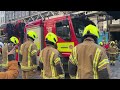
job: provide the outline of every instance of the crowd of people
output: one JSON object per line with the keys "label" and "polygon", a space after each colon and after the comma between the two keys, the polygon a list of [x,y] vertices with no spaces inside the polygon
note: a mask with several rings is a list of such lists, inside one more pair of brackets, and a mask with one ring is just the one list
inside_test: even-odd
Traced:
{"label": "crowd of people", "polygon": [[111,65],[115,66],[115,62],[117,59],[119,55],[119,42],[118,44],[117,40],[113,41],[109,41],[108,43],[105,43],[104,39],[103,41],[98,44],[104,48],[106,52],[108,57],[109,57],[110,61],[110,65]]}

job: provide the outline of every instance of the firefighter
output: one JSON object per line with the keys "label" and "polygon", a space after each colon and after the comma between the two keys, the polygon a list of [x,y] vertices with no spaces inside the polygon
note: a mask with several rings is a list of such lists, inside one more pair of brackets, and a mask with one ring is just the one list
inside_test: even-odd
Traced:
{"label": "firefighter", "polygon": [[118,54],[118,48],[113,40],[112,42],[111,40],[110,45],[110,46],[107,51],[108,51],[110,59],[110,64],[114,66],[115,66],[116,55]]}
{"label": "firefighter", "polygon": [[58,41],[57,37],[54,33],[50,32],[46,35],[45,40],[47,46],[40,52],[40,57],[39,66],[41,70],[41,75],[43,79],[64,79],[64,73],[60,58],[58,50],[56,48],[56,42]]}
{"label": "firefighter", "polygon": [[18,63],[15,59],[14,55],[15,51],[15,48],[14,48],[9,52],[5,51],[7,52],[8,60],[8,64],[7,71],[3,72],[0,72],[0,79],[16,79],[17,78],[19,74],[19,70]]}
{"label": "firefighter", "polygon": [[16,46],[19,42],[18,38],[17,38],[14,36],[12,36],[8,42],[10,43],[5,43],[2,49],[2,61],[0,65],[4,71],[5,70],[8,68],[8,61],[7,50],[8,52],[11,51],[14,47],[14,50]]}
{"label": "firefighter", "polygon": [[74,47],[71,54],[69,58],[68,64],[68,68],[71,79],[108,79],[110,78],[109,65],[108,57],[107,56],[104,49],[101,46],[97,45],[97,40],[99,37],[99,31],[97,27],[91,24],[87,25],[89,26],[86,26],[83,32],[82,43],[81,43]]}
{"label": "firefighter", "polygon": [[34,76],[35,75],[37,67],[37,47],[34,43],[34,41],[37,37],[37,34],[33,31],[29,31],[27,34],[27,41],[22,44],[20,50],[20,56],[19,60],[21,61],[20,65],[21,63],[22,77],[24,79],[31,79],[33,75]]}

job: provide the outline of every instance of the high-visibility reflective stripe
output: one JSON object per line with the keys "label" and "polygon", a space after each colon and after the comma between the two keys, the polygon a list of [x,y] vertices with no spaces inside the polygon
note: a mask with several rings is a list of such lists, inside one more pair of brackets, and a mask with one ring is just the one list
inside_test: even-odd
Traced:
{"label": "high-visibility reflective stripe", "polygon": [[28,49],[28,67],[30,67],[30,59],[31,61],[30,55],[31,51],[30,53],[32,45],[33,44],[31,44]]}
{"label": "high-visibility reflective stripe", "polygon": [[40,54],[40,62],[43,62],[42,53],[44,51],[41,51]]}
{"label": "high-visibility reflective stripe", "polygon": [[4,67],[8,67],[8,62],[5,64],[0,64],[0,66]]}
{"label": "high-visibility reflective stripe", "polygon": [[55,78],[55,71],[56,71],[54,66],[53,65],[53,59],[54,53],[53,51],[50,57],[50,64],[52,73],[52,77]]}
{"label": "high-visibility reflective stripe", "polygon": [[64,78],[64,74],[62,74],[58,76],[60,77],[58,78]]}
{"label": "high-visibility reflective stripe", "polygon": [[9,65],[7,64],[2,64],[2,67],[7,67]]}
{"label": "high-visibility reflective stripe", "polygon": [[71,80],[72,79],[77,79],[75,78],[77,77],[73,76],[70,75]]}
{"label": "high-visibility reflective stripe", "polygon": [[78,74],[78,73],[77,71],[76,78],[77,79],[79,79]]}
{"label": "high-visibility reflective stripe", "polygon": [[[73,48],[73,51],[72,54],[70,55],[70,60],[72,61],[73,64],[77,65],[79,63],[77,62],[77,52],[76,52],[76,47]],[[73,55],[72,55],[73,54]]]}
{"label": "high-visibility reflective stripe", "polygon": [[109,62],[108,59],[104,59],[99,63],[98,67],[99,69],[106,64],[110,63]]}
{"label": "high-visibility reflective stripe", "polygon": [[22,56],[22,51],[20,49],[20,53]]}
{"label": "high-visibility reflective stripe", "polygon": [[76,52],[77,54],[76,50],[76,46],[73,50],[73,54],[75,62],[76,65],[77,63],[77,56]]}
{"label": "high-visibility reflective stripe", "polygon": [[32,69],[36,69],[37,67],[37,65],[33,65],[32,68]]}
{"label": "high-visibility reflective stripe", "polygon": [[23,46],[23,43],[20,48],[20,51],[19,51],[22,56],[22,51],[21,50]]}
{"label": "high-visibility reflective stripe", "polygon": [[69,61],[73,64],[75,65],[74,60],[72,55],[70,55],[69,58],[70,60]]}
{"label": "high-visibility reflective stripe", "polygon": [[35,55],[33,54],[37,52],[37,50],[33,50],[31,53],[31,55]]}
{"label": "high-visibility reflective stripe", "polygon": [[57,64],[60,60],[59,56],[58,58],[55,59],[54,63]]}
{"label": "high-visibility reflective stripe", "polygon": [[112,54],[118,54],[116,53],[109,53]]}
{"label": "high-visibility reflective stripe", "polygon": [[33,68],[31,67],[21,65],[21,69],[24,70],[24,69],[27,70],[29,70]]}
{"label": "high-visibility reflective stripe", "polygon": [[93,63],[93,67],[94,79],[98,79],[97,71],[97,67],[99,56],[101,51],[98,47],[97,49],[94,57]]}
{"label": "high-visibility reflective stripe", "polygon": [[8,67],[8,56],[6,62],[7,63],[0,64],[0,66],[4,67]]}

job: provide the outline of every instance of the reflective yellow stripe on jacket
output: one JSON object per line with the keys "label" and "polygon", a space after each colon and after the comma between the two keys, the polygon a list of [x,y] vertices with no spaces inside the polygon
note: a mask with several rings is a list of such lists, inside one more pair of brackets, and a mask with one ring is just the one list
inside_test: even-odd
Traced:
{"label": "reflective yellow stripe on jacket", "polygon": [[0,64],[0,66],[5,68],[8,67],[8,59],[7,62],[2,64]]}
{"label": "reflective yellow stripe on jacket", "polygon": [[4,68],[8,67],[8,57],[7,55],[7,59],[6,63],[4,63],[0,64],[0,66]]}
{"label": "reflective yellow stripe on jacket", "polygon": [[35,55],[34,54],[35,52],[36,54],[37,50],[33,50],[31,53],[31,56]]}
{"label": "reflective yellow stripe on jacket", "polygon": [[93,69],[94,77],[93,75],[94,79],[98,79],[98,75],[97,70],[98,61],[100,54],[101,50],[98,48],[97,48],[93,61]]}
{"label": "reflective yellow stripe on jacket", "polygon": [[106,64],[110,63],[109,62],[108,59],[103,59],[98,65],[98,69],[99,69]]}
{"label": "reflective yellow stripe on jacket", "polygon": [[42,53],[44,51],[41,51],[40,54],[40,62],[42,62],[43,64]]}
{"label": "reflective yellow stripe on jacket", "polygon": [[69,58],[70,58],[72,64],[77,65],[78,64],[77,60],[77,56],[76,47],[74,47],[72,52]]}

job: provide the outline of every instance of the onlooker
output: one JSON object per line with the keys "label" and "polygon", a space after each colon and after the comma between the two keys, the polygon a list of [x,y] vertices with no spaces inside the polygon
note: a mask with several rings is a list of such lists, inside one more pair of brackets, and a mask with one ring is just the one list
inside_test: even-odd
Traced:
{"label": "onlooker", "polygon": [[20,38],[20,34],[18,28],[20,21],[18,21],[20,20],[16,21],[15,28],[15,36],[18,38]]}
{"label": "onlooker", "polygon": [[24,39],[24,31],[25,25],[24,20],[21,20],[20,24],[19,22],[18,30],[20,34],[20,38],[21,44],[23,43]]}
{"label": "onlooker", "polygon": [[13,23],[12,25],[11,20],[9,20],[9,22],[6,26],[6,31],[8,39],[9,40],[11,36],[14,36],[14,28],[15,30]]}

